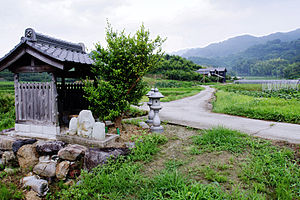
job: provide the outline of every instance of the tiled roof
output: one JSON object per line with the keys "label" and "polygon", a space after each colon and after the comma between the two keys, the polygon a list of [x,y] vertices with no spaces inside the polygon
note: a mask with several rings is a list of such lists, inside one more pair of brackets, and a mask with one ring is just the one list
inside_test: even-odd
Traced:
{"label": "tiled roof", "polygon": [[70,62],[90,65],[93,64],[93,61],[85,51],[84,44],[80,43],[78,44],[72,43],[54,38],[38,33],[36,33],[33,29],[29,28],[25,30],[25,36],[21,38],[20,43],[13,48],[10,52],[0,59],[0,62],[11,54],[22,45],[27,45],[32,48],[41,53],[62,62]]}

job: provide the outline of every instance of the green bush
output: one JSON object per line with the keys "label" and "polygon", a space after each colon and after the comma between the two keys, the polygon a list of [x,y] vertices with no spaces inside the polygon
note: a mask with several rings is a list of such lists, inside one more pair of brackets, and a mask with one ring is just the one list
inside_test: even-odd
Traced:
{"label": "green bush", "polygon": [[14,100],[14,96],[9,94],[0,94],[0,131],[4,129],[10,128],[14,126],[15,118],[15,113]]}

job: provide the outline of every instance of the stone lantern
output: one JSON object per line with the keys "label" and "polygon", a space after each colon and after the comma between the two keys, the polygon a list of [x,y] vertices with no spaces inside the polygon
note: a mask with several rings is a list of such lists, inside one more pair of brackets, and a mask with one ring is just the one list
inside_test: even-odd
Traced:
{"label": "stone lantern", "polygon": [[149,107],[154,111],[153,124],[150,129],[151,129],[152,132],[155,132],[162,133],[164,129],[163,128],[160,124],[161,122],[158,114],[160,109],[163,107],[160,104],[160,99],[164,97],[158,90],[159,89],[155,88],[154,93],[153,93],[148,97],[152,98],[152,105]]}
{"label": "stone lantern", "polygon": [[152,108],[151,110],[152,100],[153,99],[149,97],[154,93],[155,89],[153,88],[145,95],[148,96],[149,100],[149,102],[147,103],[150,109],[148,116],[148,121],[147,119],[146,123],[151,124],[153,123],[154,112]]}

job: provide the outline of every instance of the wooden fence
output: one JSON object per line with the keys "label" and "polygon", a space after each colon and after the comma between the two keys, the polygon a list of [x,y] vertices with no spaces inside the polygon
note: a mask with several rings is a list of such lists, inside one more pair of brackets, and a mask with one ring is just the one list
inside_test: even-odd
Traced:
{"label": "wooden fence", "polygon": [[16,118],[16,122],[29,121],[36,123],[49,124],[57,124],[57,105],[56,101],[57,95],[56,86],[54,82],[24,83],[20,83],[15,79],[15,100]]}

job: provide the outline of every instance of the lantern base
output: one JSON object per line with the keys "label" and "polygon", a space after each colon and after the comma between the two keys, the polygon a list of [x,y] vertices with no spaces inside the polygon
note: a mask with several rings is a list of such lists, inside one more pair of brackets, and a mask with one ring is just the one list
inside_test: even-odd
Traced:
{"label": "lantern base", "polygon": [[148,124],[153,124],[153,120],[149,120],[149,119],[145,122]]}
{"label": "lantern base", "polygon": [[162,126],[158,126],[154,127],[156,126],[151,126],[150,130],[152,131],[150,132],[161,133],[164,131],[164,129]]}

